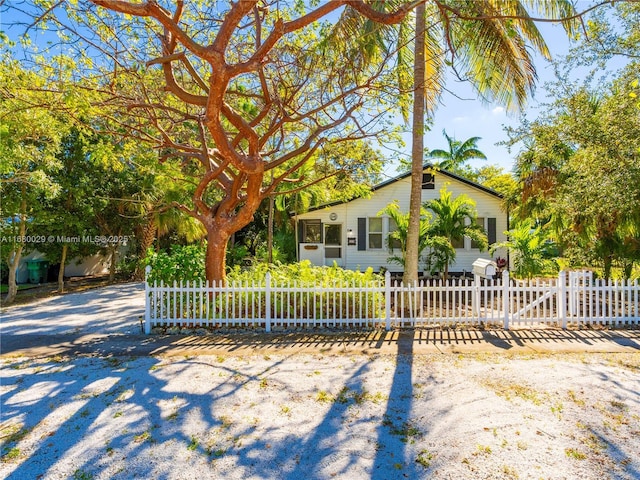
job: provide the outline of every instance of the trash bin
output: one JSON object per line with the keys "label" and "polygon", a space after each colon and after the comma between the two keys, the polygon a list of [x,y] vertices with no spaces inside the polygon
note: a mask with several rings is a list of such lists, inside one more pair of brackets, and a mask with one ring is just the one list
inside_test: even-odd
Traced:
{"label": "trash bin", "polygon": [[29,283],[39,284],[46,281],[48,272],[49,262],[43,259],[36,259],[32,260],[28,260],[27,263],[28,274],[29,280],[28,278]]}

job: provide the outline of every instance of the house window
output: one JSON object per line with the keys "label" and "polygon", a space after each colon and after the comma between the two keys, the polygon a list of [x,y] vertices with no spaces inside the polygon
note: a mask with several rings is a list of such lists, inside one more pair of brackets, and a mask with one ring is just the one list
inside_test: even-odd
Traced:
{"label": "house window", "polygon": [[321,224],[320,220],[311,220],[303,222],[303,228],[302,243],[321,243]]}
{"label": "house window", "polygon": [[[485,218],[483,217],[477,217],[476,222],[483,230],[484,231],[486,232],[485,222]],[[480,248],[476,241],[472,241],[471,244],[471,248],[476,249]]]}
{"label": "house window", "polygon": [[451,242],[452,246],[456,249],[463,249],[464,247],[464,237],[453,237],[451,240]]}
{"label": "house window", "polygon": [[422,180],[422,189],[435,189],[435,178],[433,174],[427,173],[423,173]]}
{"label": "house window", "polygon": [[388,244],[389,248],[393,249],[394,250],[398,249],[399,251],[402,247],[401,246],[401,241],[397,239],[391,237],[390,235],[398,229],[396,222],[391,218],[389,218],[389,231]]}
{"label": "house window", "polygon": [[368,219],[368,249],[382,249],[383,245],[383,223],[381,217],[372,217]]}

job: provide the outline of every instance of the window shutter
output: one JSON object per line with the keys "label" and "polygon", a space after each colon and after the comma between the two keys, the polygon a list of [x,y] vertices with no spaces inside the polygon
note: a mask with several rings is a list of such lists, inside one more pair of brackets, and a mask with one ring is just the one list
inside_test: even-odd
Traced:
{"label": "window shutter", "polygon": [[497,239],[496,224],[496,218],[488,218],[487,221],[487,233],[488,241],[489,245],[496,243]]}
{"label": "window shutter", "polygon": [[358,218],[357,221],[358,226],[357,239],[357,250],[361,251],[366,250],[366,228],[367,218]]}

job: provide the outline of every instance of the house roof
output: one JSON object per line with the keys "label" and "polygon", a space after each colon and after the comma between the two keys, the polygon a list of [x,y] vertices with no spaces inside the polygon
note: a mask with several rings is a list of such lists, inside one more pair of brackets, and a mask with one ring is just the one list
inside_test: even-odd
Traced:
{"label": "house roof", "polygon": [[[461,176],[443,169],[438,168],[429,163],[423,165],[423,173],[425,170],[432,169],[438,173],[446,176],[501,199],[505,197],[503,195],[489,188],[479,184]],[[371,191],[376,191],[402,180],[411,176],[411,172],[409,171],[378,184],[372,187]],[[323,204],[309,209],[306,213],[342,204],[348,203],[362,197],[355,197],[348,200],[341,200]]]}

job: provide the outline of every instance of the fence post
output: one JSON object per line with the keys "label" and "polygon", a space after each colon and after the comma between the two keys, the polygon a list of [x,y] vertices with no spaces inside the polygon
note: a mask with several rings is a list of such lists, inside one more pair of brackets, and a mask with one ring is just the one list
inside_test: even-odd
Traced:
{"label": "fence post", "polygon": [[265,278],[265,301],[266,305],[265,318],[265,329],[267,333],[271,332],[271,275],[268,271]]}
{"label": "fence post", "polygon": [[472,314],[475,320],[479,320],[480,290],[480,284],[481,282],[480,275],[474,273],[474,281],[472,289]]}
{"label": "fence post", "polygon": [[145,325],[144,330],[145,334],[151,334],[151,311],[150,290],[148,281],[151,270],[151,266],[147,265],[145,268]]}
{"label": "fence post", "polygon": [[503,292],[502,292],[504,323],[504,329],[509,331],[510,309],[510,290],[511,292],[510,285],[509,271],[505,269],[502,274],[502,284]]}
{"label": "fence post", "polygon": [[[558,319],[561,321],[563,330],[566,330],[567,326],[567,322],[566,289],[566,272],[563,270],[559,272],[558,279],[558,299],[557,303],[558,309]],[[572,284],[569,288],[573,289]]]}
{"label": "fence post", "polygon": [[390,318],[391,314],[391,275],[388,269],[385,273],[385,330],[389,331],[391,327],[391,322]]}

